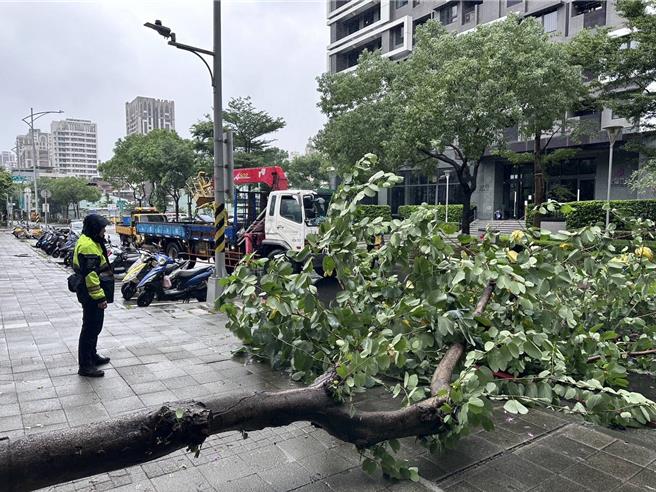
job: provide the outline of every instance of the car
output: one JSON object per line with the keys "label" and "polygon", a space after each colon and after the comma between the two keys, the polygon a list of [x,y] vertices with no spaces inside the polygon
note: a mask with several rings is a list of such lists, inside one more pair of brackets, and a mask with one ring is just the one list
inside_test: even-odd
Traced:
{"label": "car", "polygon": [[71,221],[70,227],[71,231],[75,233],[79,236],[82,232],[83,226],[83,221]]}

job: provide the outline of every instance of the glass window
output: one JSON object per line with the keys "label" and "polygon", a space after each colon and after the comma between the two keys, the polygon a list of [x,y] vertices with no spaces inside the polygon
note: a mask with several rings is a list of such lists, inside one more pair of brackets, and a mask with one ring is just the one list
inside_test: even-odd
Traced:
{"label": "glass window", "polygon": [[507,0],[506,5],[508,7],[510,7],[519,4],[523,2],[523,0]]}
{"label": "glass window", "polygon": [[298,223],[302,223],[303,217],[302,209],[300,205],[295,197],[290,195],[281,195],[280,212],[280,216],[287,219]]}
{"label": "glass window", "polygon": [[397,9],[402,7],[408,4],[408,0],[396,0],[395,3],[395,8]]}
{"label": "glass window", "polygon": [[557,11],[553,11],[543,15],[541,18],[544,30],[544,31],[548,33],[557,31]]}
{"label": "glass window", "polygon": [[270,202],[268,214],[269,216],[273,216],[275,213],[275,208],[277,197],[277,195],[273,195]]}
{"label": "glass window", "polygon": [[439,9],[439,19],[441,24],[446,25],[453,23],[456,19],[458,14],[458,4],[454,4],[443,7]]}
{"label": "glass window", "polygon": [[404,41],[404,38],[403,25],[401,25],[394,28],[389,32],[391,32],[391,36],[392,46],[395,47],[402,45]]}

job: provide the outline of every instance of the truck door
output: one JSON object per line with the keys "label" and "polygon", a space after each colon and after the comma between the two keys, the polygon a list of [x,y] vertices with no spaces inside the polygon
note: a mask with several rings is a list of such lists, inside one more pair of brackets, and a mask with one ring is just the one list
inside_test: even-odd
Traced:
{"label": "truck door", "polygon": [[267,239],[282,241],[289,245],[291,250],[299,250],[303,248],[304,244],[304,226],[303,207],[300,201],[301,197],[297,194],[278,194],[274,208],[276,214],[267,230],[266,235]]}

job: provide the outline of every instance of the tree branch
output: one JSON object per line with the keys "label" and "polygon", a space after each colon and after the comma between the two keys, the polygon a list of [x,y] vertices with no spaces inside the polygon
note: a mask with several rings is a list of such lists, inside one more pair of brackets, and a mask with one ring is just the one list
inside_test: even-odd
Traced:
{"label": "tree branch", "polygon": [[[449,348],[440,362],[433,375],[431,382],[431,394],[436,397],[440,391],[449,390],[452,374],[455,366],[464,353],[465,348],[462,343],[455,343]],[[495,283],[490,281],[484,290],[477,304],[473,314],[476,317],[482,314],[490,300],[495,287]]]}
{"label": "tree branch", "polygon": [[[656,349],[649,349],[649,350],[630,352],[625,352],[620,355],[628,357],[638,357],[648,355],[656,354]],[[603,355],[595,355],[588,358],[587,361],[589,363],[594,362],[601,359]]]}

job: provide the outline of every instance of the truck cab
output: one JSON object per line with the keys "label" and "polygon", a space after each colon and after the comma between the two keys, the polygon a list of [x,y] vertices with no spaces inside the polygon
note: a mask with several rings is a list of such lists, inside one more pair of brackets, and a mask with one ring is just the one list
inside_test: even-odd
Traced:
{"label": "truck cab", "polygon": [[261,245],[269,249],[279,249],[295,251],[301,250],[304,246],[307,235],[318,233],[319,224],[326,218],[326,201],[312,190],[283,190],[271,192],[268,198],[264,229],[264,238]]}
{"label": "truck cab", "polygon": [[160,212],[156,208],[150,207],[138,207],[131,211],[130,215],[122,218],[121,223],[116,225],[116,231],[120,238],[123,245],[127,245],[140,242],[136,229],[136,225],[139,223],[160,223],[168,221],[166,215]]}

